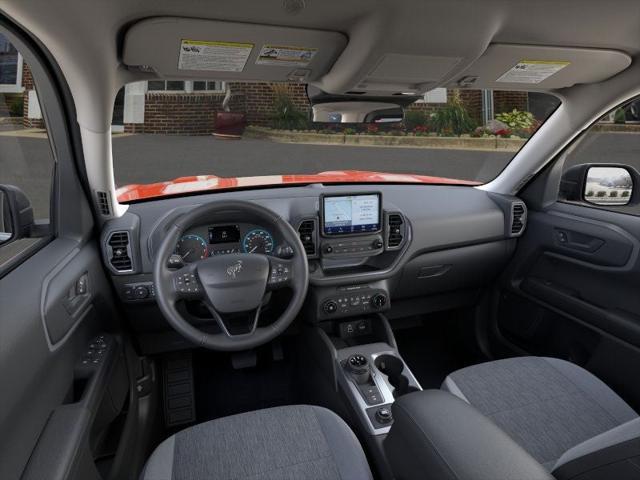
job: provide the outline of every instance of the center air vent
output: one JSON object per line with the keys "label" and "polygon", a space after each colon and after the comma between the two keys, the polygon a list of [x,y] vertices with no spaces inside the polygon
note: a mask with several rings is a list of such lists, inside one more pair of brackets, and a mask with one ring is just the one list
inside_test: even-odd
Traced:
{"label": "center air vent", "polygon": [[525,228],[526,224],[526,207],[524,203],[519,202],[512,204],[511,213],[512,211],[511,220],[511,236],[518,236],[522,234]]}
{"label": "center air vent", "polygon": [[132,270],[132,263],[129,245],[129,233],[125,231],[120,231],[118,232],[114,232],[109,236],[108,245],[109,260],[114,269],[119,272],[127,272]]}
{"label": "center air vent", "polygon": [[312,219],[308,220],[305,220],[301,222],[298,228],[300,239],[304,247],[306,253],[308,257],[315,256],[316,254],[316,244],[315,240],[316,234],[316,220]]}
{"label": "center air vent", "polygon": [[387,218],[387,225],[388,229],[387,244],[388,248],[391,249],[398,248],[403,242],[405,234],[405,225],[404,220],[402,215],[398,213],[390,213]]}

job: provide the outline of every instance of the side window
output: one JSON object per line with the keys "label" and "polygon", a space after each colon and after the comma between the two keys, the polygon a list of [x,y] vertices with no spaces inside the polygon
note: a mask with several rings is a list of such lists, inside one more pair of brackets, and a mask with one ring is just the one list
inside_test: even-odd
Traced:
{"label": "side window", "polygon": [[566,156],[559,198],[562,201],[581,204],[590,207],[631,214],[640,215],[640,97],[616,108],[603,117],[586,132],[578,143],[572,147]]}
{"label": "side window", "polygon": [[42,111],[29,66],[8,39],[0,32],[0,269],[27,248],[42,239],[51,235],[52,190],[55,163],[43,118]]}

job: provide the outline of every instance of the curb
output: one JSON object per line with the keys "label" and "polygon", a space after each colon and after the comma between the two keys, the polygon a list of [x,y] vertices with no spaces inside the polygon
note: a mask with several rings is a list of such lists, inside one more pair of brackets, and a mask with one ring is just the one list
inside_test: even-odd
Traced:
{"label": "curb", "polygon": [[471,137],[444,137],[420,136],[365,135],[325,134],[321,133],[274,130],[267,128],[250,126],[245,131],[244,138],[263,139],[281,143],[299,143],[362,146],[391,147],[473,150],[517,152],[524,144],[526,139],[491,137],[475,138]]}

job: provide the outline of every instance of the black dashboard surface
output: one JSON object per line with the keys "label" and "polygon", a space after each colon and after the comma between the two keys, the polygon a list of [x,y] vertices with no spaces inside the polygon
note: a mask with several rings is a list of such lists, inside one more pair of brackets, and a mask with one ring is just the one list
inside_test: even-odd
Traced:
{"label": "black dashboard surface", "polygon": [[[506,238],[504,212],[488,193],[472,187],[460,186],[378,185],[376,190],[382,193],[384,210],[401,212],[411,226],[411,239],[403,256],[405,260],[426,252],[488,242]],[[224,199],[238,199],[254,201],[269,208],[287,220],[296,228],[303,219],[319,216],[319,198],[321,194],[372,192],[372,187],[347,185],[333,186],[311,185],[310,186],[223,192],[213,194],[164,199],[130,205],[124,216],[110,221],[105,227],[105,233],[123,229],[132,229],[139,242],[140,258],[136,269],[138,273],[151,273],[154,236],[161,235],[162,225],[197,205]],[[230,223],[236,223],[242,219],[229,219]]]}
{"label": "black dashboard surface", "polygon": [[[478,292],[496,278],[511,256],[526,221],[526,206],[518,198],[498,195],[468,186],[404,185],[346,185],[326,186],[315,185],[221,192],[155,200],[131,205],[122,217],[108,221],[104,226],[101,241],[105,263],[111,272],[114,285],[125,305],[135,329],[147,331],[157,329],[162,319],[155,303],[152,269],[154,254],[167,229],[185,213],[202,204],[225,200],[243,200],[257,203],[270,209],[287,221],[299,232],[309,262],[309,287],[304,318],[313,322],[343,318],[369,312],[383,311],[392,317],[441,308],[457,308],[475,301]],[[224,218],[223,222],[195,225],[185,231],[185,235],[193,235],[181,251],[183,255],[207,256],[236,250],[277,255],[281,240],[261,226],[245,218]],[[322,235],[320,201],[324,195],[353,195],[380,192],[382,200],[382,231],[336,237]],[[113,268],[113,249],[109,242],[125,234],[131,262],[124,271]],[[524,210],[521,229],[514,233],[514,211]],[[379,305],[374,305],[370,298],[379,298],[385,296]],[[399,233],[399,241],[392,243],[393,232]]]}

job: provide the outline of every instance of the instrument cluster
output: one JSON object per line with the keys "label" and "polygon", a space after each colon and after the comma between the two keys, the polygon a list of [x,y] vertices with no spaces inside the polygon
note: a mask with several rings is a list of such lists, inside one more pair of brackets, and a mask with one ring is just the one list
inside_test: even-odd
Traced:
{"label": "instrument cluster", "polygon": [[274,237],[270,231],[257,225],[245,224],[232,224],[228,225],[215,225],[192,228],[181,237],[176,246],[174,254],[178,256],[183,263],[189,263],[212,256],[236,253],[247,253],[272,254],[277,246]]}

